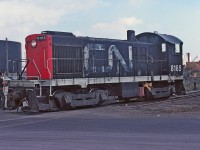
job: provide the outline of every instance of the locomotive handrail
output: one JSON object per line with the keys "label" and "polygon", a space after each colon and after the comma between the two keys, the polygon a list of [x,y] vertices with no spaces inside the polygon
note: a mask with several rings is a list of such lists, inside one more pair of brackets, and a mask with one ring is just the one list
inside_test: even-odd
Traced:
{"label": "locomotive handrail", "polygon": [[[49,66],[49,61],[52,60],[74,60],[75,59],[80,60],[78,59],[82,60],[79,58],[48,58],[47,61],[47,68],[50,78],[50,83],[52,83],[52,76]],[[52,84],[50,84],[50,97],[52,94]],[[71,73],[74,74],[74,73],[75,72]],[[65,74],[67,73],[62,73]],[[74,76],[73,77],[74,79]]]}
{"label": "locomotive handrail", "polygon": [[[53,60],[57,60],[55,61],[62,60],[80,60],[84,61],[80,58],[50,58],[48,59],[47,60],[47,67],[48,73],[50,77],[51,80],[52,78],[52,74],[50,70],[50,61]],[[75,72],[73,68],[72,71],[73,72],[56,72],[56,74],[61,75],[74,74],[78,74],[83,72]],[[135,62],[139,62],[144,61],[148,63],[147,59],[142,60],[134,59],[130,61],[128,61],[132,63],[133,66]],[[153,63],[165,62],[167,60],[153,60]],[[95,59],[95,61],[107,61],[105,60],[109,61],[109,59]],[[118,59],[114,59],[119,61],[121,60]],[[125,60],[127,59],[124,60],[126,61],[129,59]],[[105,64],[104,67],[106,67]],[[133,70],[132,70],[133,72],[135,71]],[[118,67],[120,67],[119,65]],[[132,69],[134,69],[133,67]],[[83,63],[84,65],[84,62]]]}
{"label": "locomotive handrail", "polygon": [[[106,62],[110,60],[108,59],[89,59],[90,64],[88,72],[84,72],[85,70],[84,61],[88,61],[86,59],[80,58],[48,58],[47,61],[47,68],[50,79],[49,81],[50,83],[50,96],[51,94],[52,88],[53,74],[58,75],[65,76],[66,74],[66,78],[74,79],[73,80],[73,84],[77,74],[83,73],[83,78],[88,78],[88,85],[90,81],[89,78],[94,77],[95,77],[95,73],[99,72],[96,69],[96,62],[101,61],[105,61],[101,63],[102,67],[101,73],[102,73],[100,77],[106,77],[108,72],[108,77],[118,77],[118,82],[120,82],[124,72],[122,71],[121,73],[121,67],[122,67],[119,59],[111,59],[114,61],[118,61],[117,64],[116,72],[114,74],[111,71],[109,75],[109,70],[106,71],[106,69],[110,69],[112,70]],[[141,60],[137,59],[137,60],[133,58],[133,60],[125,59],[124,61],[130,65],[127,65],[128,72],[125,72],[126,76],[133,76],[133,81],[135,81],[135,76],[146,76],[148,81],[149,79],[149,78],[153,81],[156,75],[160,76],[160,80],[162,80],[162,74],[164,70],[163,69],[163,63],[167,60],[155,60],[152,62],[148,61],[148,59]],[[67,61],[68,59],[70,64],[76,63],[76,61],[82,61],[81,65],[78,67],[83,67],[82,72],[81,72],[72,66],[74,65],[69,66],[71,69],[67,71],[65,70],[54,70],[52,73],[52,68],[49,67],[55,67],[55,65],[58,65],[62,63],[59,61],[65,61],[63,60]],[[144,61],[146,62],[143,67],[146,67],[146,72],[141,72],[140,63],[141,62],[142,62]],[[54,64],[49,64],[53,61],[54,59],[53,63]],[[168,69],[166,65],[165,68]],[[104,81],[106,81],[105,78]]]}
{"label": "locomotive handrail", "polygon": [[52,77],[49,67],[49,61],[54,58],[50,58],[48,59],[47,60],[47,69],[50,76],[50,79],[52,79]]}
{"label": "locomotive handrail", "polygon": [[[41,74],[33,58],[33,62],[39,74],[39,80],[41,80]],[[39,81],[40,91],[40,96],[42,96],[42,90],[41,83]]]}
{"label": "locomotive handrail", "polygon": [[22,75],[27,67],[30,61],[29,59],[28,59],[26,64],[22,71],[21,72],[19,76],[20,81],[22,79]]}
{"label": "locomotive handrail", "polygon": [[47,69],[50,76],[50,81],[51,85],[50,83],[49,95],[52,96],[52,75],[49,68],[49,61],[54,58],[50,58],[48,59],[47,60]]}
{"label": "locomotive handrail", "polygon": [[[12,73],[11,71],[10,73],[8,69],[8,75],[11,74],[13,77],[13,74],[17,74],[19,80],[20,78],[21,80],[22,75],[24,72],[26,68],[29,63],[29,60],[27,59],[10,59],[12,60],[8,60],[9,65],[11,62],[12,64]],[[19,71],[19,61],[21,63],[26,62],[26,64],[23,68],[21,72],[21,68]],[[15,69],[15,62],[17,64]],[[20,67],[22,67],[21,65]],[[15,71],[16,69],[16,73]]]}
{"label": "locomotive handrail", "polygon": [[33,62],[37,70],[37,71],[39,74],[40,80],[41,78],[41,74],[36,64],[34,59],[33,58]]}

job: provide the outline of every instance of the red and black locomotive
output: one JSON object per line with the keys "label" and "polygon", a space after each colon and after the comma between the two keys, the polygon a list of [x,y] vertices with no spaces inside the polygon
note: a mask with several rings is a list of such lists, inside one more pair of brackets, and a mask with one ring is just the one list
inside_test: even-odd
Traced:
{"label": "red and black locomotive", "polygon": [[9,88],[9,92],[7,96],[7,108],[14,108],[27,104],[28,108],[33,111],[55,110],[66,109],[73,107],[93,105],[103,105],[114,102],[118,99],[124,99],[128,100],[133,98],[142,97],[148,99],[168,97],[173,94],[182,94],[184,91],[183,83],[182,48],[183,42],[174,36],[156,33],[143,33],[136,36],[134,31],[130,30],[127,33],[127,40],[121,40],[101,38],[85,37],[78,37],[71,33],[50,31],[44,31],[40,34],[33,34],[26,37],[26,55],[27,63],[23,71],[27,74],[24,78],[22,72],[17,80],[10,80]]}

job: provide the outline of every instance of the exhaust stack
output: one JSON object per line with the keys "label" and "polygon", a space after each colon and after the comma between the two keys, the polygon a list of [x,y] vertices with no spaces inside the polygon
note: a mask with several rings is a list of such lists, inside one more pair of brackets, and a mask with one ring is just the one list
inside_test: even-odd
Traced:
{"label": "exhaust stack", "polygon": [[133,30],[128,30],[127,33],[127,41],[136,41],[137,40],[135,36],[135,31]]}

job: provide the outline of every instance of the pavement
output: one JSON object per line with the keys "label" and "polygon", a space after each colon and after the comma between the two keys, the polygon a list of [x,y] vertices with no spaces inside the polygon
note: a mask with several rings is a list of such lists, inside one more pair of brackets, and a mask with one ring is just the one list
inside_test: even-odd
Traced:
{"label": "pavement", "polygon": [[0,110],[0,145],[2,150],[47,150],[51,149],[62,150],[119,150],[191,150],[198,150],[200,146],[200,114],[199,112],[172,114],[147,114],[140,112],[135,112],[135,110],[129,110],[126,114],[124,110],[121,114],[121,109],[118,111],[111,111],[112,106],[105,106],[105,107],[77,109],[68,111],[64,111],[44,113],[28,113],[4,111]]}

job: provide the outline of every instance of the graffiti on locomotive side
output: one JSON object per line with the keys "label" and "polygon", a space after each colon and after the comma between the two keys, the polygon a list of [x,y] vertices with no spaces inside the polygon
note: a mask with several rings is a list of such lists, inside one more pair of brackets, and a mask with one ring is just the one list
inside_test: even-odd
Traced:
{"label": "graffiti on locomotive side", "polygon": [[[120,63],[126,72],[128,72],[133,69],[132,60],[132,46],[129,46],[128,57],[129,61],[127,63],[120,52],[120,51],[115,45],[111,45],[109,46],[107,52],[104,44],[87,44],[84,48],[84,67],[86,71],[93,72],[109,72],[113,69],[115,60],[118,60],[118,63]],[[103,59],[97,59],[98,55],[107,55],[107,60]],[[97,55],[95,52],[93,51],[97,51]],[[115,64],[115,65],[119,65],[120,64]],[[119,72],[119,71],[120,70],[116,71]],[[106,64],[108,65],[105,65]]]}

